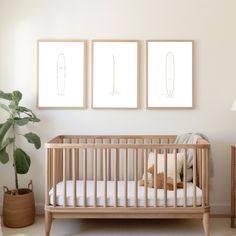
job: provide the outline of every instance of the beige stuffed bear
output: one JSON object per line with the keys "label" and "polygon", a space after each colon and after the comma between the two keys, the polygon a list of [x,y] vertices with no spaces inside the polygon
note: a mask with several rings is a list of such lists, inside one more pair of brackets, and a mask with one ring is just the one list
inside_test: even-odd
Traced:
{"label": "beige stuffed bear", "polygon": [[[164,189],[164,173],[162,172],[158,173],[156,173],[156,188],[159,189]],[[147,180],[147,183],[148,187],[153,188],[155,188],[154,184],[154,165],[152,165],[148,170],[148,174],[150,173],[152,177],[152,179],[151,180]],[[174,189],[174,182],[172,177],[167,177],[166,186],[167,190],[169,190],[173,191]],[[177,184],[177,188],[183,188],[183,182],[178,182]],[[143,178],[140,182],[140,186],[144,186],[145,185],[145,181]]]}

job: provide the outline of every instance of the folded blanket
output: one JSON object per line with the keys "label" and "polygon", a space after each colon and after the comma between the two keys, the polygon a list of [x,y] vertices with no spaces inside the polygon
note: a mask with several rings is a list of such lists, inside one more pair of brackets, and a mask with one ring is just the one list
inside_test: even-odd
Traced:
{"label": "folded blanket", "polygon": [[[202,138],[208,141],[208,139],[204,134],[198,133],[185,133],[187,134],[182,134],[177,136],[174,142],[174,144],[196,144],[198,139],[201,138]],[[187,152],[187,168],[191,168],[193,164],[193,150],[191,149],[190,148]],[[178,150],[178,152],[184,152],[184,149],[180,149],[182,150]]]}

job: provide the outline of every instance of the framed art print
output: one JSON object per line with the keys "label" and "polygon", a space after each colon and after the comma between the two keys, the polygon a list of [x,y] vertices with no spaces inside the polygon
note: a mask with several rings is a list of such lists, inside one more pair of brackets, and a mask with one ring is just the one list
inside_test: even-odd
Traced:
{"label": "framed art print", "polygon": [[101,40],[94,40],[92,43],[92,108],[129,108],[133,109],[138,108],[138,41],[132,40],[115,40],[111,41]]}
{"label": "framed art print", "polygon": [[86,61],[86,42],[81,40],[39,40],[38,43],[38,108],[85,108],[85,93]]}
{"label": "framed art print", "polygon": [[193,41],[163,41],[153,40],[151,41],[147,41],[147,108],[193,108]]}

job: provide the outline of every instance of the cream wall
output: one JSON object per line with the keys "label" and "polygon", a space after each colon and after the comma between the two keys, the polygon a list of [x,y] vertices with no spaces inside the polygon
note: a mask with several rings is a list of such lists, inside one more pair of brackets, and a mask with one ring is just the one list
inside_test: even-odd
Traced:
{"label": "cream wall", "polygon": [[[229,212],[230,196],[230,144],[236,142],[236,114],[229,110],[236,95],[235,91],[236,85],[236,38],[235,27],[236,17],[235,13],[236,5],[236,0],[90,0],[0,0],[0,89],[7,91],[18,89],[24,93],[24,104],[34,109],[43,122],[32,128],[41,135],[43,143],[57,134],[178,134],[186,132],[201,132],[207,135],[211,141],[213,161],[212,165],[213,173],[211,192],[211,200],[214,212]],[[138,110],[91,110],[90,99],[87,110],[36,110],[36,43],[38,39],[50,39],[48,38],[109,39],[141,39],[141,65],[140,69],[141,81],[141,99],[142,107]],[[146,39],[195,39],[195,99],[196,107],[192,110],[145,110],[145,47],[144,43]],[[44,150],[36,151],[27,146],[27,150],[32,154],[32,166],[29,174],[20,179],[22,186],[32,178],[34,183],[37,206],[40,211],[44,200]],[[5,166],[0,165],[0,189],[4,185],[13,186],[13,174],[11,164]],[[90,87],[90,71],[88,71],[88,88]],[[90,97],[90,90],[88,89],[88,97]]]}

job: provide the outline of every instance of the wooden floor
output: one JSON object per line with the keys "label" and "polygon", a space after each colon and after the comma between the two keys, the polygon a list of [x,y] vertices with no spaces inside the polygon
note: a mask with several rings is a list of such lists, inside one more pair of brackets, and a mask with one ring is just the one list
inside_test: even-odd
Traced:
{"label": "wooden floor", "polygon": [[[155,236],[159,235],[164,236],[178,236],[182,235],[201,236],[203,235],[203,231],[202,224],[200,220],[186,220],[180,219],[182,220],[55,220],[52,227],[51,236],[106,236],[110,235],[115,236],[139,236],[143,235],[148,236]],[[25,228],[19,229],[11,229],[3,227],[3,236],[44,236],[44,217],[37,217],[34,225]],[[231,230],[230,225],[230,218],[210,218],[211,230],[211,236],[236,236],[236,228]]]}

